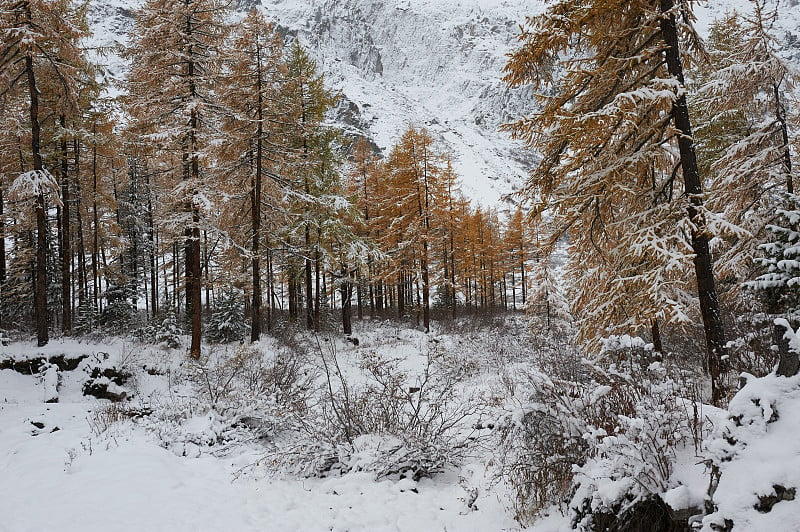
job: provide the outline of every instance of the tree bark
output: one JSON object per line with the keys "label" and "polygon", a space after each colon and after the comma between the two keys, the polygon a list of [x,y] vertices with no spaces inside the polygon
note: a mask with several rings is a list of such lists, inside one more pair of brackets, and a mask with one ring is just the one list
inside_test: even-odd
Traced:
{"label": "tree bark", "polygon": [[779,376],[791,377],[797,374],[800,369],[800,358],[799,354],[791,349],[789,343],[788,332],[795,332],[788,329],[788,323],[781,320],[777,320],[773,327],[773,344],[778,346],[779,359],[779,363],[775,374]]}
{"label": "tree bark", "polygon": [[[46,211],[44,194],[40,192],[37,196],[35,208],[36,214],[37,238],[35,289],[35,316],[37,335],[37,344],[40,348],[49,342],[49,330],[48,326],[49,314],[47,302],[47,264]],[[32,58],[28,55],[25,59],[29,93],[29,112],[31,132],[31,148],[34,171],[40,172],[44,170],[40,151],[41,141],[41,132],[38,114],[39,108],[38,92]],[[26,3],[26,14],[29,24],[31,19],[30,6]]]}
{"label": "tree bark", "polygon": [[789,145],[788,129],[786,121],[786,111],[781,97],[779,84],[775,83],[773,87],[776,110],[776,118],[780,126],[782,137],[782,149],[783,147],[782,161],[783,169],[785,173],[786,183],[786,189],[788,193],[793,194],[794,190],[792,171],[790,146]]}
{"label": "tree bark", "polygon": [[[672,113],[675,126],[679,133],[678,142],[684,186],[690,202],[687,211],[689,218],[692,223],[691,245],[694,253],[694,265],[707,348],[707,360],[712,386],[712,404],[719,405],[723,397],[723,392],[720,381],[725,353],[725,337],[713,273],[713,267],[706,222],[701,212],[702,206],[702,188],[698,169],[686,96],[683,92],[678,95],[673,104]],[[677,28],[673,10],[674,4],[673,0],[661,0],[661,33],[666,45],[665,58],[669,74],[684,85],[684,78],[680,56]]]}
{"label": "tree bark", "polygon": [[352,311],[351,307],[352,289],[352,284],[346,266],[342,266],[342,279],[340,288],[342,304],[342,317],[343,331],[344,335],[348,336],[352,334]]}
{"label": "tree bark", "polygon": [[62,114],[59,119],[62,130],[62,138],[60,142],[61,154],[61,193],[62,197],[61,218],[61,277],[62,299],[62,331],[68,334],[72,327],[71,308],[72,304],[71,283],[71,268],[72,264],[71,241],[71,220],[69,176],[68,145],[65,137],[66,131],[66,117]]}

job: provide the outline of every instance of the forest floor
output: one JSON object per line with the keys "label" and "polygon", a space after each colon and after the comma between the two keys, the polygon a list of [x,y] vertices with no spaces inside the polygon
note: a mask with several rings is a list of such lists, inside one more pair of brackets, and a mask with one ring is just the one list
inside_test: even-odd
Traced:
{"label": "forest floor", "polygon": [[[799,531],[800,447],[797,416],[780,414],[800,409],[800,377],[752,377],[725,411],[687,398],[659,362],[642,365],[643,381],[629,381],[620,371],[635,359],[601,370],[599,381],[585,372],[592,365],[563,344],[533,333],[527,317],[513,315],[478,322],[436,323],[430,334],[389,320],[357,320],[353,338],[286,329],[257,343],[207,346],[200,361],[188,360],[184,349],[125,338],[85,339],[57,338],[41,349],[29,340],[0,346],[0,532],[106,532],[325,531],[494,532],[522,530],[517,511],[535,532],[566,532],[586,517],[581,508],[615,513],[655,493],[675,511],[699,512],[707,495],[709,463],[715,462],[723,473],[714,502],[719,511],[705,518],[703,531],[730,520],[741,530]],[[616,347],[633,354],[641,340],[626,337]],[[548,500],[571,501],[554,508],[537,503],[536,493],[547,493]],[[561,478],[554,457],[574,465]],[[620,401],[624,414],[602,411]],[[530,482],[539,492],[525,491],[519,482]]]}
{"label": "forest floor", "polygon": [[[0,348],[0,360],[87,356],[72,371],[38,371],[29,376],[7,368],[0,372],[0,532],[45,531],[295,531],[495,531],[519,529],[508,509],[503,489],[488,476],[485,457],[474,453],[458,465],[449,464],[431,478],[414,480],[397,475],[380,475],[366,466],[338,474],[308,476],[288,473],[279,455],[270,454],[262,436],[232,429],[230,406],[222,414],[209,398],[202,379],[193,378],[183,350],[147,345],[116,337],[99,341],[56,339],[43,349],[30,342],[16,342]],[[328,337],[321,342],[334,344],[342,371],[357,375],[361,353],[377,351],[399,360],[410,383],[425,369],[429,342],[421,332],[380,322],[357,326],[360,347]],[[120,404],[81,393],[95,367],[121,369],[132,374],[120,388],[111,383],[109,390],[128,395]],[[271,360],[284,346],[270,339],[257,344],[258,351]],[[471,387],[481,387],[491,375],[473,372]],[[436,341],[451,342],[469,341],[451,336],[439,336]],[[375,451],[367,441],[362,445],[365,455]]]}

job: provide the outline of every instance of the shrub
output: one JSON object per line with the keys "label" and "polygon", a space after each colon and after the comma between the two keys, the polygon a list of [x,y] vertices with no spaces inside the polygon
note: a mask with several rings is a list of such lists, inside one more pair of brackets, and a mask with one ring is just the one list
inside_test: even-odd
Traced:
{"label": "shrub", "polygon": [[479,397],[458,397],[454,392],[458,383],[455,375],[437,366],[435,352],[429,359],[421,374],[416,379],[399,368],[399,360],[384,357],[373,351],[363,353],[360,363],[361,375],[348,377],[342,370],[333,341],[318,345],[324,383],[306,416],[297,420],[304,434],[292,445],[275,451],[282,462],[288,464],[290,471],[308,475],[322,476],[354,470],[374,472],[377,477],[418,479],[431,476],[462,459],[475,439],[470,421],[480,413],[484,404]]}
{"label": "shrub", "polygon": [[503,420],[500,426],[500,475],[513,487],[515,517],[523,524],[531,522],[544,510],[554,504],[566,507],[576,528],[592,530],[604,520],[598,516],[621,515],[635,504],[668,488],[676,450],[692,443],[697,450],[703,434],[703,420],[696,403],[682,398],[680,388],[658,361],[642,367],[643,359],[635,356],[638,346],[626,352],[631,358],[622,372],[614,361],[605,367],[587,364],[586,369],[590,378],[585,381],[556,380],[536,371],[517,370],[506,374],[504,383],[516,406]]}
{"label": "shrub", "polygon": [[213,343],[225,343],[237,341],[241,341],[244,337],[247,330],[247,326],[244,319],[244,304],[241,292],[231,290],[225,292],[215,303],[212,313],[205,330],[206,336],[209,341]]}

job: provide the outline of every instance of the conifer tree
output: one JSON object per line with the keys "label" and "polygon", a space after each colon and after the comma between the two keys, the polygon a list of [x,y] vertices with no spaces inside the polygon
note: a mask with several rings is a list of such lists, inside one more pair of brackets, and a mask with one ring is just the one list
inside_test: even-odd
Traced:
{"label": "conifer tree", "polygon": [[[317,329],[319,325],[320,290],[315,290],[314,276],[315,264],[319,266],[322,252],[318,236],[322,219],[321,198],[325,192],[324,178],[330,175],[326,172],[330,165],[330,144],[333,140],[323,122],[326,113],[334,103],[334,96],[324,85],[324,76],[318,73],[316,63],[298,43],[293,43],[285,60],[286,74],[280,96],[285,112],[282,124],[282,133],[285,139],[286,152],[280,172],[287,180],[287,191],[289,199],[289,208],[298,223],[290,228],[290,239],[293,243],[301,239],[302,245],[289,245],[297,250],[302,258],[305,295],[305,309],[306,325],[308,329]],[[320,285],[318,272],[316,286]]]}
{"label": "conifer tree", "polygon": [[[414,270],[418,269],[418,277],[421,282],[423,325],[427,333],[430,328],[430,248],[434,233],[434,206],[440,202],[441,194],[441,156],[434,150],[432,137],[425,129],[419,130],[409,127],[388,156],[386,164],[389,197],[387,202],[395,204],[383,213],[391,218],[384,231],[397,242],[401,264],[412,265]],[[402,275],[404,269],[401,265],[400,270]]]}
{"label": "conifer tree", "polygon": [[[261,268],[263,231],[262,203],[266,205],[270,217],[281,217],[284,207],[281,203],[280,180],[276,174],[276,161],[285,157],[287,148],[282,142],[280,128],[285,112],[280,103],[280,85],[286,74],[282,60],[281,39],[259,10],[252,10],[237,28],[223,50],[224,70],[220,89],[226,113],[225,131],[228,142],[221,145],[220,164],[231,166],[224,177],[226,181],[248,183],[249,191],[251,280],[252,286],[250,341],[257,341],[261,334],[263,297]],[[273,183],[265,184],[265,177],[272,175]],[[267,309],[269,327],[269,298]],[[238,202],[234,208],[243,208]],[[269,281],[266,288],[269,294],[270,286]]]}
{"label": "conifer tree", "polygon": [[512,275],[512,297],[513,307],[517,309],[516,290],[516,271],[518,270],[520,274],[521,298],[520,302],[523,309],[527,303],[527,291],[528,273],[527,264],[528,260],[530,243],[531,239],[527,232],[522,209],[518,207],[513,213],[507,222],[506,229],[504,236],[504,250],[507,256],[507,262]]}
{"label": "conifer tree", "polygon": [[697,109],[700,126],[697,134],[701,153],[707,161],[704,169],[710,182],[709,206],[728,220],[744,229],[732,238],[717,262],[721,274],[740,279],[749,276],[758,244],[763,241],[765,225],[774,217],[774,203],[782,201],[774,193],[782,190],[791,194],[794,190],[788,130],[790,126],[785,103],[797,80],[797,75],[779,55],[779,45],[770,32],[777,11],[767,11],[763,0],[753,0],[753,11],[744,17],[734,12],[712,25],[709,43],[710,66],[700,70],[697,94],[692,100]]}
{"label": "conifer tree", "polygon": [[178,155],[168,176],[173,179],[172,201],[182,212],[169,221],[176,227],[182,227],[184,236],[186,302],[191,324],[190,357],[200,357],[202,308],[201,275],[201,226],[214,191],[205,181],[209,176],[209,147],[217,136],[215,127],[218,104],[214,88],[219,66],[218,48],[227,31],[222,21],[224,7],[216,0],[148,0],[137,14],[130,45],[126,53],[132,64],[127,83],[128,93],[126,101],[129,114],[133,117],[129,132],[153,144],[154,148],[161,153]]}
{"label": "conifer tree", "polygon": [[[533,85],[542,110],[505,127],[514,135],[539,151],[543,160],[532,172],[524,193],[535,203],[535,214],[551,208],[556,215],[551,232],[551,244],[569,230],[572,265],[583,263],[583,269],[600,274],[599,285],[583,281],[580,289],[587,300],[603,302],[628,278],[669,266],[675,271],[685,271],[687,263],[692,263],[707,347],[707,362],[712,382],[712,400],[717,404],[723,395],[719,384],[725,341],[712,267],[709,214],[704,205],[683,76],[683,63],[697,53],[690,3],[682,0],[618,2],[561,0],[549,4],[544,14],[528,19],[520,37],[521,45],[507,64],[505,80],[512,86]],[[660,301],[653,301],[647,294],[628,304],[629,326],[649,327],[657,315],[677,323],[688,313],[679,303],[660,309],[662,303],[678,302],[685,286],[675,286],[670,278],[655,289]],[[580,324],[586,339],[604,334],[605,314]],[[621,274],[619,268],[623,262],[630,266]],[[632,227],[639,227],[632,239],[629,235]]]}
{"label": "conifer tree", "polygon": [[0,48],[0,95],[5,102],[13,98],[25,105],[27,112],[27,146],[19,146],[20,153],[25,154],[20,174],[11,186],[12,192],[20,199],[33,199],[36,216],[35,315],[38,345],[43,346],[49,342],[47,290],[48,286],[47,261],[47,196],[58,204],[58,183],[43,159],[43,127],[53,128],[52,117],[77,112],[79,86],[84,82],[83,55],[78,43],[85,33],[78,14],[66,0],[3,0],[0,10],[0,32],[2,44]]}

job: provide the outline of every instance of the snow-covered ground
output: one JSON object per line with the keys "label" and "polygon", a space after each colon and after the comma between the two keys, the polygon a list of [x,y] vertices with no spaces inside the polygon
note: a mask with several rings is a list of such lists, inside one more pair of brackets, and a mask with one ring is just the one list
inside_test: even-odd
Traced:
{"label": "snow-covered ground", "polygon": [[[24,375],[7,368],[0,372],[0,532],[44,531],[266,531],[502,531],[517,527],[506,508],[500,491],[491,489],[482,464],[475,461],[448,470],[432,479],[377,479],[372,472],[352,472],[327,478],[303,478],[277,474],[281,464],[265,464],[265,449],[258,441],[242,439],[224,448],[199,446],[186,442],[166,448],[157,426],[125,418],[113,423],[115,408],[109,401],[83,396],[80,390],[90,367],[126,367],[134,376],[124,387],[130,395],[120,408],[150,405],[178,404],[197,393],[197,387],[180,380],[183,353],[116,339],[101,344],[56,340],[41,350],[30,343],[17,343],[0,348],[0,359],[88,355],[74,371],[59,371],[58,403],[45,403],[52,382],[42,374]],[[407,372],[419,369],[426,348],[422,332],[396,329],[396,335],[388,348],[392,354],[403,357]],[[204,410],[195,404],[193,414],[180,421],[180,430],[195,436],[220,432],[218,415],[212,410]],[[359,349],[340,341],[340,358],[344,367],[356,360]],[[381,348],[382,339],[364,332],[361,349]],[[480,489],[476,502],[469,499],[472,487]],[[269,341],[260,346],[267,352],[276,344]]]}
{"label": "snow-covered ground", "polygon": [[[738,531],[800,531],[800,500],[796,499],[798,449],[796,411],[800,406],[799,377],[751,378],[727,411],[683,399],[659,362],[648,365],[643,381],[629,381],[620,368],[598,369],[600,379],[567,384],[568,395],[559,395],[557,380],[537,370],[547,343],[530,335],[528,319],[514,317],[485,324],[443,329],[437,324],[430,336],[399,322],[356,321],[357,345],[335,336],[300,333],[262,340],[246,353],[255,354],[239,372],[229,372],[243,346],[210,347],[211,357],[201,365],[186,360],[183,350],[115,338],[98,343],[56,339],[43,349],[23,341],[0,347],[0,367],[17,364],[0,372],[0,532],[210,531],[402,531],[497,532],[523,529],[514,517],[513,487],[498,475],[513,448],[555,457],[566,448],[520,439],[505,440],[498,435],[539,426],[543,441],[562,430],[577,430],[590,447],[569,447],[584,454],[572,468],[577,491],[569,491],[561,507],[543,508],[528,529],[538,532],[570,531],[583,503],[597,512],[626,511],[642,496],[657,494],[675,510],[702,509],[709,480],[707,464],[714,463],[723,473],[713,501],[718,511],[704,518],[705,531],[732,518]],[[449,457],[418,479],[406,466],[435,455],[416,452],[394,434],[354,432],[352,442],[330,445],[329,435],[312,429],[329,406],[325,395],[332,385],[341,401],[345,381],[352,399],[370,385],[385,402],[372,403],[368,415],[426,394],[441,404],[423,404],[416,414],[425,419],[433,405],[445,419],[453,409],[468,407],[441,443]],[[275,399],[274,390],[247,394],[272,379],[269,362],[287,354],[303,357],[296,394],[311,392],[300,409]],[[83,395],[86,382],[102,383],[126,399],[118,403]],[[548,361],[556,374],[573,362],[558,350]],[[526,413],[554,413],[547,425],[526,425]],[[436,371],[446,385],[441,396],[430,392],[436,383],[426,379],[426,372]],[[409,393],[396,404],[380,390],[393,387],[394,378],[401,379],[394,393]],[[602,412],[622,399],[625,412],[603,420]],[[641,340],[626,337],[620,353],[645,346]],[[23,374],[44,359],[51,361],[32,374]],[[127,372],[130,378],[119,386],[113,379]],[[298,420],[313,430],[298,434]],[[320,372],[326,362],[331,372]]]}

